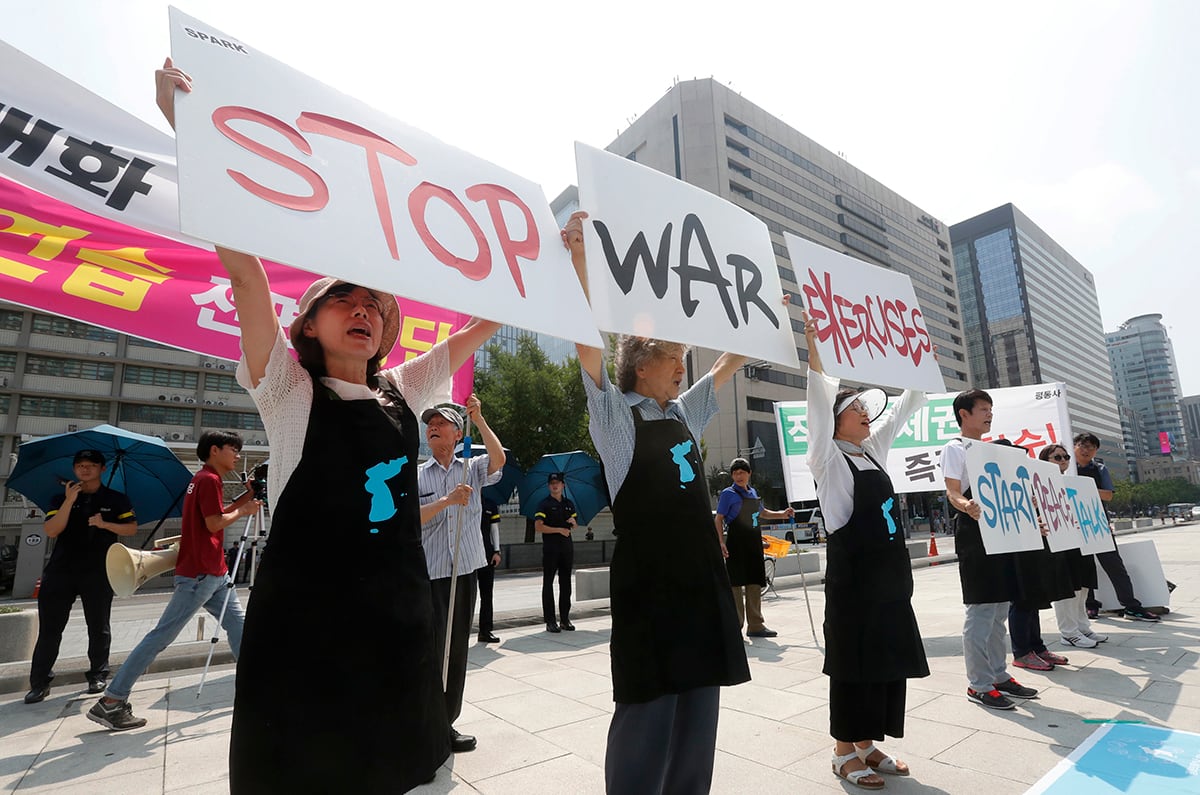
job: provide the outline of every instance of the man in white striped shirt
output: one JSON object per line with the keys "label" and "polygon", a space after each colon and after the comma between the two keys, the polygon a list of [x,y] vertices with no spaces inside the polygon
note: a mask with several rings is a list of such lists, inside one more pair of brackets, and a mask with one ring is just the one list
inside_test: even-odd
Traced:
{"label": "man in white striped shirt", "polygon": [[[440,660],[446,649],[446,623],[449,610],[451,577],[455,554],[458,558],[454,618],[449,642],[450,656],[445,695],[447,712],[451,725],[461,713],[469,639],[477,589],[477,570],[488,565],[479,530],[482,512],[481,489],[500,480],[506,457],[501,443],[482,416],[480,401],[473,393],[466,403],[467,414],[478,429],[487,451],[484,455],[465,460],[454,456],[454,449],[464,436],[464,420],[454,407],[444,405],[424,410],[421,418],[426,424],[426,438],[433,456],[418,468],[418,495],[421,506],[422,540],[431,583],[434,613],[435,648]],[[456,752],[470,751],[476,747],[476,739],[451,728],[451,747]]]}

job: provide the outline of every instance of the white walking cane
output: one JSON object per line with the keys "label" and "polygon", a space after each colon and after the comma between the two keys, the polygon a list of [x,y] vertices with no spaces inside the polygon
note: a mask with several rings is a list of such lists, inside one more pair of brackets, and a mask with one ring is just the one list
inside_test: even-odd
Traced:
{"label": "white walking cane", "polygon": [[[445,635],[445,644],[442,665],[442,682],[444,693],[448,688],[448,674],[457,586],[459,555],[462,533],[462,523],[466,505],[462,505],[457,512],[456,532],[453,556],[447,617]],[[469,434],[471,422],[464,406],[464,435],[462,443],[463,470],[460,485],[465,485],[467,481],[472,447],[472,441]]]}
{"label": "white walking cane", "polygon": [[820,642],[817,638],[815,630],[815,624],[811,610],[811,606],[807,589],[806,579],[800,554],[799,545],[793,543],[793,548],[797,556],[799,573],[800,573],[806,606],[810,623],[810,629],[814,638],[814,642],[820,649]]}

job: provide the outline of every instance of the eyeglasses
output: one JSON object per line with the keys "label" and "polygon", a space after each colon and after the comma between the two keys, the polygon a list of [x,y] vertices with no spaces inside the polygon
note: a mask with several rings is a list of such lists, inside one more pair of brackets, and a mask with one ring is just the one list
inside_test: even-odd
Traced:
{"label": "eyeglasses", "polygon": [[1055,461],[1069,461],[1070,457],[1066,455],[1060,454],[1050,455],[1050,460]]}
{"label": "eyeglasses", "polygon": [[1080,442],[1075,444],[1075,447],[1086,450],[1094,450],[1098,449],[1097,446],[1089,442]]}

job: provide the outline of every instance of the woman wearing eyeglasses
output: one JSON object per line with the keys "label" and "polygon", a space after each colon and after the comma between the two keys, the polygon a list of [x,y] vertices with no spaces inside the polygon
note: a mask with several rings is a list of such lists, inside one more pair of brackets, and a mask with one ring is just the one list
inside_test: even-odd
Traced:
{"label": "woman wearing eyeglasses", "polygon": [[[1086,600],[1089,589],[1097,587],[1097,576],[1093,556],[1083,556],[1077,548],[1062,553],[1066,558],[1074,592],[1073,596],[1052,602],[1062,643],[1083,648],[1092,648],[1109,639],[1105,634],[1092,632],[1086,609]],[[1058,464],[1061,472],[1066,473],[1072,458],[1064,446],[1055,444],[1043,448],[1039,455],[1040,459]]]}
{"label": "woman wearing eyeglasses", "polygon": [[907,679],[930,675],[917,622],[911,606],[913,580],[896,495],[885,467],[889,447],[909,418],[927,401],[924,392],[905,391],[897,400],[890,415],[880,421],[888,397],[880,390],[839,389],[839,379],[824,375],[815,341],[815,323],[804,314],[809,356],[808,405],[808,459],[827,530],[826,602],[824,628],[826,652],[823,672],[830,677],[830,730],[836,744],[831,764],[835,775],[865,789],[881,789],[886,785],[878,773],[907,776],[910,768],[876,748],[872,740],[903,736]]}

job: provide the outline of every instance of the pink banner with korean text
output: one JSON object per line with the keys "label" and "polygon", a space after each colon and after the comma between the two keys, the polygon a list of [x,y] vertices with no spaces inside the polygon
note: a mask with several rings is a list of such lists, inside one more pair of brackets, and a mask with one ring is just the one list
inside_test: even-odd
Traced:
{"label": "pink banner with korean text", "polygon": [[[889,451],[887,469],[897,494],[945,490],[939,459],[945,442],[960,435],[952,407],[955,393],[930,394],[927,404],[915,413],[901,431]],[[992,432],[984,441],[1003,438],[1026,449],[1033,458],[1048,444],[1066,444],[1069,449],[1072,436],[1065,383],[1051,383],[987,390],[995,402]],[[786,490],[790,501],[815,499],[815,488],[807,463],[807,404],[803,401],[775,403]]]}
{"label": "pink banner with korean text", "polygon": [[[94,215],[0,177],[0,299],[216,358],[235,360],[240,359],[239,331],[228,279],[214,253]],[[393,365],[426,351],[470,319],[465,315],[401,299],[401,333],[388,363]],[[296,315],[300,295],[316,277],[310,273],[265,261],[281,323],[286,327]],[[470,362],[454,375],[453,399],[463,402],[471,390],[472,366]]]}

